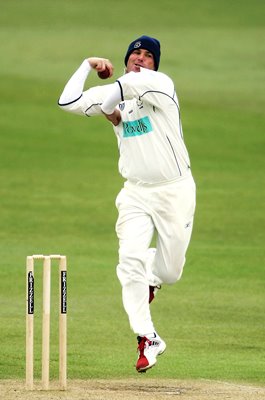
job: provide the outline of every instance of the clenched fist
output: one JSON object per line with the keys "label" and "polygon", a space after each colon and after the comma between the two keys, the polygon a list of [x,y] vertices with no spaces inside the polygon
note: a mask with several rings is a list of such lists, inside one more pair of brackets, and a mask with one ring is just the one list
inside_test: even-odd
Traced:
{"label": "clenched fist", "polygon": [[109,72],[109,76],[110,78],[113,74],[113,70],[114,70],[112,63],[108,59],[96,57],[91,57],[87,59],[87,60],[91,67],[97,71],[98,72],[102,72],[106,70],[110,71]]}

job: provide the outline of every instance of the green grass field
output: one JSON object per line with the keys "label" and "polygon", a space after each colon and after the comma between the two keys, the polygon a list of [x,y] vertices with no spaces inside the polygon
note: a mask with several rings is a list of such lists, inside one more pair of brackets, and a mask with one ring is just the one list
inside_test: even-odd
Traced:
{"label": "green grass field", "polygon": [[[118,149],[110,125],[102,118],[87,119],[62,112],[57,106],[57,100],[67,80],[86,57],[95,55],[109,58],[114,62],[116,78],[123,73],[123,58],[129,42],[143,34],[159,37],[162,48],[161,71],[169,74],[175,82],[180,101],[185,139],[191,156],[193,173],[197,184],[197,208],[194,232],[182,280],[176,285],[163,288],[152,306],[153,317],[157,329],[168,345],[168,350],[148,376],[156,378],[200,378],[264,384],[265,321],[264,317],[265,295],[264,219],[265,83],[264,21],[265,3],[261,0],[225,0],[179,1],[137,0],[129,4],[119,0],[110,3],[79,0],[11,0],[1,2],[0,25],[0,85],[1,89],[0,182],[0,379],[25,377],[25,256],[37,253],[59,253],[68,255],[69,272],[68,313],[68,378],[127,378],[135,376],[136,342],[122,307],[120,287],[116,277],[117,243],[114,226],[117,217],[114,200],[123,182],[117,171]],[[51,377],[57,377],[57,276],[54,268],[52,298]],[[40,377],[40,341],[41,289],[36,286],[36,372]],[[36,281],[40,282],[40,268],[36,268]],[[95,74],[91,81],[93,85],[99,83]]]}

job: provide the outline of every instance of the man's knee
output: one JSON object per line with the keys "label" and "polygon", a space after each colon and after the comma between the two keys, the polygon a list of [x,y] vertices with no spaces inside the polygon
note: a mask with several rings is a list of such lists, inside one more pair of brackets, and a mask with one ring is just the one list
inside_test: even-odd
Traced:
{"label": "man's knee", "polygon": [[129,282],[136,281],[141,281],[145,276],[144,260],[141,254],[121,254],[120,252],[119,263],[116,269],[117,274],[118,278],[122,285],[124,285]]}
{"label": "man's knee", "polygon": [[183,259],[178,261],[178,263],[175,263],[171,265],[173,266],[169,266],[163,271],[161,271],[161,280],[166,284],[171,285],[179,281],[182,275],[183,270],[185,262],[185,258]]}

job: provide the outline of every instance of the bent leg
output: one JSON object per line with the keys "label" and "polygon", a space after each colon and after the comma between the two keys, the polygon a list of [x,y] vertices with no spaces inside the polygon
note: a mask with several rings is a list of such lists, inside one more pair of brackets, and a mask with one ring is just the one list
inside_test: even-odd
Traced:
{"label": "bent leg", "polygon": [[[185,261],[186,252],[191,238],[193,223],[195,208],[195,185],[193,179],[189,179],[168,186],[165,190],[163,197],[153,210],[152,217],[158,233],[157,238],[157,249],[154,261],[151,267],[155,284],[172,284],[181,278]],[[161,197],[161,192],[157,195]]]}

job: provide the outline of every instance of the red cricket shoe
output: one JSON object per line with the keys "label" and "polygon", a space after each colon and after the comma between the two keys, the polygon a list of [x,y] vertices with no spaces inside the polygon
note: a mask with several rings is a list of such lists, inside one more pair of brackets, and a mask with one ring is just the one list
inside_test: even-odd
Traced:
{"label": "red cricket shoe", "polygon": [[158,286],[149,286],[149,305],[152,302],[158,290],[161,289],[161,285],[156,285]]}
{"label": "red cricket shoe", "polygon": [[166,348],[165,342],[155,333],[153,338],[148,338],[144,336],[137,336],[138,344],[138,359],[136,365],[136,370],[139,372],[146,372],[146,370],[152,368],[156,363],[156,357],[164,352]]}

